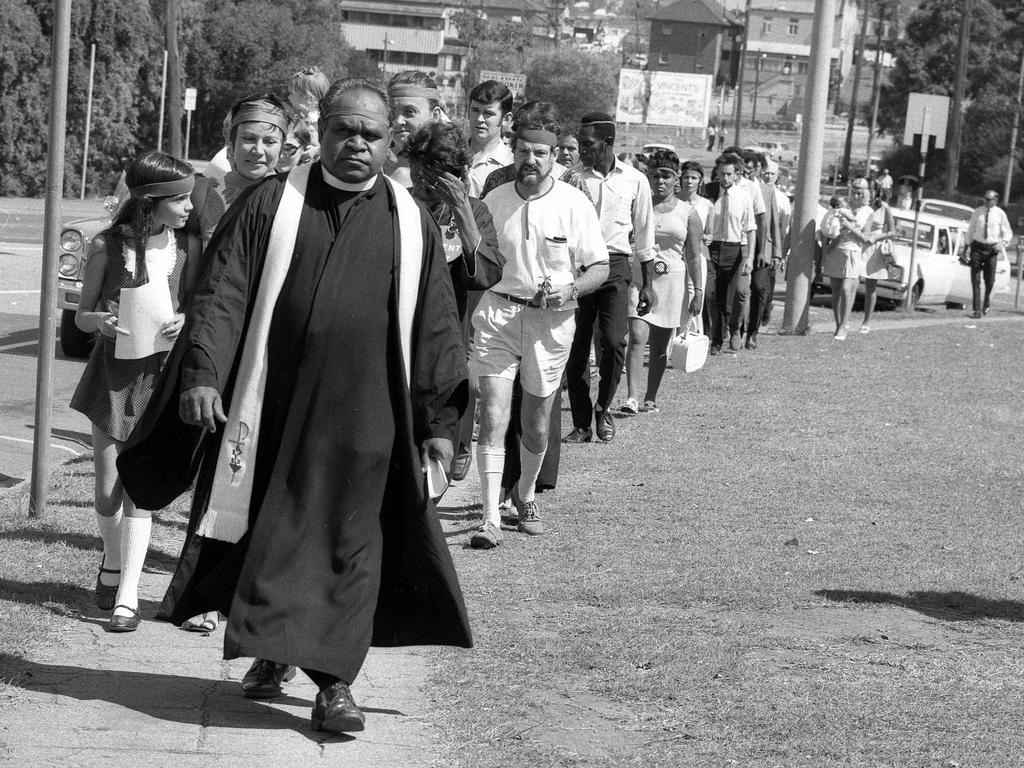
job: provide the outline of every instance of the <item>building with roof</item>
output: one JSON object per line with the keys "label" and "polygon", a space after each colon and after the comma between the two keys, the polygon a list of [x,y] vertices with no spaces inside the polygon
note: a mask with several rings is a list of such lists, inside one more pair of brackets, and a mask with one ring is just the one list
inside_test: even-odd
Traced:
{"label": "building with roof", "polygon": [[679,0],[657,10],[648,18],[650,26],[647,68],[651,70],[707,74],[713,75],[715,84],[734,82],[737,70],[730,54],[736,38],[742,34],[742,23],[714,0]]}

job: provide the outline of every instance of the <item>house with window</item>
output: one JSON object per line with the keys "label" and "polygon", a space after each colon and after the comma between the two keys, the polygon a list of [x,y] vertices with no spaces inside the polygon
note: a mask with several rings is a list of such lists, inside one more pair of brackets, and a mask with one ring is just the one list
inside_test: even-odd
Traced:
{"label": "house with window", "polygon": [[457,39],[449,20],[449,5],[437,2],[407,2],[400,0],[385,2],[374,0],[339,0],[343,21],[340,29],[346,41],[356,49],[365,51],[378,65],[383,83],[397,72],[413,69],[425,71],[446,90],[450,108],[458,111],[464,98],[463,79],[468,46]]}
{"label": "house with window", "polygon": [[650,24],[648,58],[647,66],[648,70],[709,74],[713,76],[715,84],[733,84],[739,70],[731,52],[742,33],[742,20],[729,13],[715,0],[679,0],[658,9],[648,17]]}

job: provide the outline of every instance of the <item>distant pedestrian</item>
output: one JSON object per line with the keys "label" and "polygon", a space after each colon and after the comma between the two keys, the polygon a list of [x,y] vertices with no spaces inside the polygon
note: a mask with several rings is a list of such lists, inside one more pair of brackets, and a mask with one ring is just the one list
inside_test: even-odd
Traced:
{"label": "distant pedestrian", "polygon": [[[998,206],[998,193],[994,190],[987,190],[984,195],[984,204],[974,210],[968,229],[965,241],[969,250],[969,263],[971,271],[973,318],[979,318],[988,313],[990,308],[990,297],[994,283],[995,269],[1000,255],[1011,242],[1013,235],[1006,213]],[[981,292],[981,281],[983,277],[985,286],[983,299]]]}
{"label": "distant pedestrian", "polygon": [[873,206],[868,202],[869,192],[866,186],[866,179],[858,177],[851,186],[851,193],[854,199],[856,213],[860,207],[866,205],[872,209],[865,226],[865,233],[872,242],[865,244],[863,252],[864,269],[863,274],[864,280],[863,321],[860,329],[860,333],[869,333],[871,318],[876,302],[878,280],[888,279],[888,265],[893,262],[890,239],[895,235],[895,222],[890,207],[880,199]]}
{"label": "distant pedestrian", "polygon": [[916,176],[909,175],[905,175],[898,178],[895,183],[895,199],[892,206],[898,210],[911,210],[914,205],[915,195],[920,183]]}
{"label": "distant pedestrian", "polygon": [[706,131],[707,143],[707,151],[711,153],[714,149],[717,136],[717,130],[714,122],[713,121],[708,124]]}
{"label": "distant pedestrian", "polygon": [[892,177],[889,173],[887,169],[883,169],[881,175],[877,178],[878,195],[882,202],[888,204],[891,200],[894,182]]}
{"label": "distant pedestrian", "polygon": [[[198,236],[184,232],[192,205],[190,197],[195,181],[192,166],[160,152],[149,152],[136,159],[125,173],[130,196],[111,224],[92,241],[75,323],[84,332],[100,332],[70,405],[92,421],[96,521],[103,544],[103,555],[95,588],[96,605],[103,610],[114,610],[107,629],[112,632],[131,632],[138,628],[138,586],[150,539],[151,512],[137,509],[122,487],[115,462],[152,395],[170,346],[184,326],[182,309],[191,293],[200,260],[201,244]],[[130,303],[138,310],[156,315],[161,325],[149,347],[164,351],[134,352],[118,349],[118,336],[141,343],[146,330],[121,316]]]}

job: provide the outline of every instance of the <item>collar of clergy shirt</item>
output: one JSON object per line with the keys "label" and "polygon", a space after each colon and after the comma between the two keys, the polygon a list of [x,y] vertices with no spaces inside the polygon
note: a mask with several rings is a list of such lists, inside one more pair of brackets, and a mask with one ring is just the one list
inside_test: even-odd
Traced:
{"label": "collar of clergy shirt", "polygon": [[375,183],[379,174],[375,174],[365,181],[357,183],[348,183],[339,179],[332,174],[321,164],[322,175],[325,183],[333,188],[348,191],[366,191],[372,188]]}

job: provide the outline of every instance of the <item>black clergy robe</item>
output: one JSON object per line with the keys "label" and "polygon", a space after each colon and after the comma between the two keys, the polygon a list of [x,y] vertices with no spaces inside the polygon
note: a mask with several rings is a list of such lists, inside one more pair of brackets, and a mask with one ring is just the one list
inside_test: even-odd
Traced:
{"label": "black clergy robe", "polygon": [[283,190],[283,179],[272,179],[257,186],[225,214],[208,248],[206,272],[190,308],[187,324],[151,406],[117,462],[128,494],[141,508],[159,508],[184,491],[198,469],[190,524],[182,555],[158,615],[177,623],[208,609],[226,613],[225,658],[253,656],[329,673],[351,683],[370,645],[447,644],[470,647],[471,635],[458,580],[420,470],[419,445],[426,437],[451,437],[466,399],[465,356],[453,290],[436,226],[421,208],[424,254],[413,333],[411,383],[407,385],[400,348],[397,306],[400,248],[394,193],[381,176],[365,194],[330,189],[316,164],[311,171],[291,264],[274,309],[268,343],[267,377],[247,533],[235,545],[194,534],[208,501],[221,434],[209,438],[177,419],[179,390],[198,385],[215,386],[226,399],[230,395],[277,205]]}

